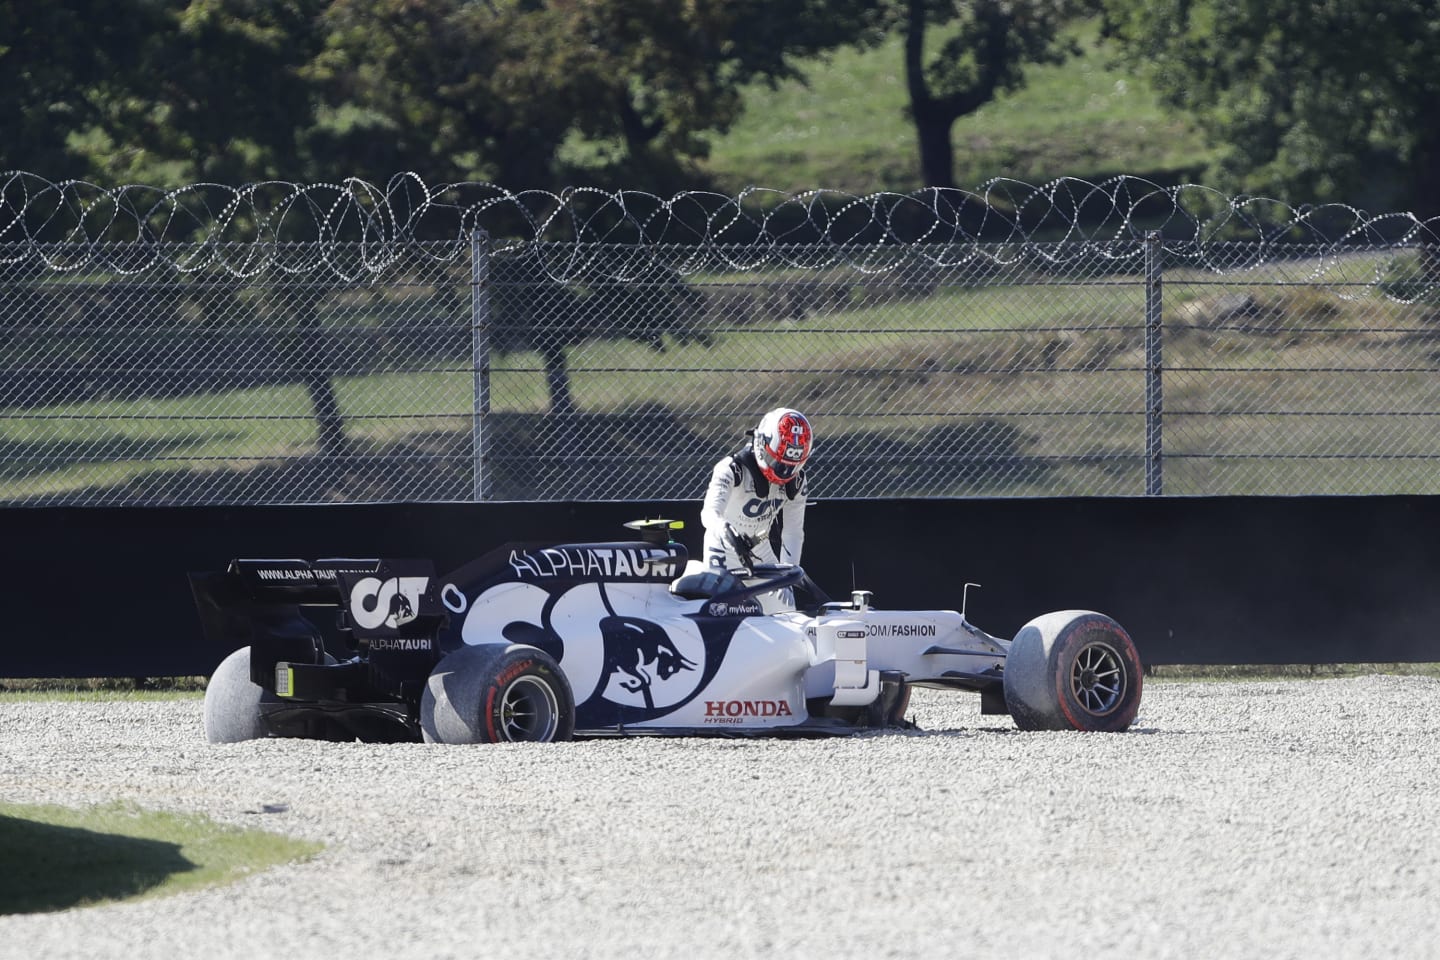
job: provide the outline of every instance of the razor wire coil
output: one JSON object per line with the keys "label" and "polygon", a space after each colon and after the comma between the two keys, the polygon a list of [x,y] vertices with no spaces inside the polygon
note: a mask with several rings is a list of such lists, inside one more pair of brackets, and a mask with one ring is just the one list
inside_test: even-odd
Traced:
{"label": "razor wire coil", "polygon": [[856,195],[832,191],[651,194],[627,190],[508,191],[483,183],[429,185],[413,173],[386,182],[104,187],[10,171],[0,186],[0,502],[30,505],[414,500],[699,498],[710,467],[768,407],[801,406],[820,431],[811,482],[818,497],[1436,492],[1440,480],[1421,467],[1440,455],[1427,424],[1440,408],[1437,221],[1335,205],[1299,206],[1128,177],[1031,185],[999,178],[975,189]]}

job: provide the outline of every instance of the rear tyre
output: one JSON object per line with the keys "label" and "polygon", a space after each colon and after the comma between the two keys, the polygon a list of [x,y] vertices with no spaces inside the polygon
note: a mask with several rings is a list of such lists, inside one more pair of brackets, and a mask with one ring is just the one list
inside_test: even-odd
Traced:
{"label": "rear tyre", "polygon": [[1004,675],[1004,695],[1007,709],[1020,730],[1069,730],[1113,732],[1126,730],[1136,717],[1141,697],[1142,671],[1138,653],[1129,635],[1117,622],[1101,613],[1074,610],[1049,613],[1028,622],[1016,636],[1007,657]]}
{"label": "rear tyre", "polygon": [[260,712],[261,702],[275,698],[251,680],[251,648],[247,646],[234,651],[221,662],[207,683],[204,701],[204,727],[207,740],[212,743],[231,743],[268,737],[269,733]]}
{"label": "rear tyre", "polygon": [[425,742],[460,743],[539,742],[566,741],[574,735],[575,710],[572,689],[555,660],[539,648],[527,645],[496,643],[462,647],[443,658],[431,674],[421,698],[420,723]]}

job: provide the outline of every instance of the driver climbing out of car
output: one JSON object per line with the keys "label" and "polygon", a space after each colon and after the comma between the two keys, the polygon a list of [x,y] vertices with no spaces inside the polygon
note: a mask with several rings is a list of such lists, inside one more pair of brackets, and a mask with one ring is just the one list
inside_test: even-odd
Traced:
{"label": "driver climbing out of car", "polygon": [[[804,537],[804,520],[807,498],[807,480],[804,468],[813,448],[813,433],[807,418],[797,410],[779,407],[766,413],[752,432],[750,444],[720,460],[714,468],[701,511],[706,565],[712,569],[733,570],[747,567],[741,549],[748,551],[754,563],[799,564]],[[780,553],[777,559],[770,535],[779,524]]]}

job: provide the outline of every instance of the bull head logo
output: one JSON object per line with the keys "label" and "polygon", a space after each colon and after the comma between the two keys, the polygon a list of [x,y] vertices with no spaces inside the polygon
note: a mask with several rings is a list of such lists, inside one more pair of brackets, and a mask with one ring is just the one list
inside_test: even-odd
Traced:
{"label": "bull head logo", "polygon": [[648,711],[655,707],[651,687],[657,675],[662,682],[684,670],[695,670],[696,664],[680,653],[673,640],[655,623],[638,618],[612,615],[602,618],[599,624],[605,650],[604,677],[620,675],[619,686],[630,693],[641,693]]}

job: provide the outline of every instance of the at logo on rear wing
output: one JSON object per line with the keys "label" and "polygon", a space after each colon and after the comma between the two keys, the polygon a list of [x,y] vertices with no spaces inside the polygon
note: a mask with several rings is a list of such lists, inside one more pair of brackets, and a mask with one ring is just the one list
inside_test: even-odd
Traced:
{"label": "at logo on rear wing", "polygon": [[382,580],[375,577],[365,577],[356,581],[350,591],[349,612],[356,627],[365,630],[396,629],[418,617],[422,596],[426,591],[430,578],[421,576],[407,576]]}
{"label": "at logo on rear wing", "polygon": [[345,615],[352,630],[358,635],[383,637],[416,636],[426,633],[445,612],[430,589],[435,580],[433,563],[427,560],[383,560],[374,570],[363,573],[343,572],[339,578]]}

